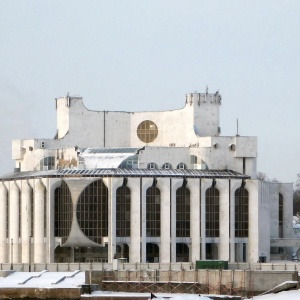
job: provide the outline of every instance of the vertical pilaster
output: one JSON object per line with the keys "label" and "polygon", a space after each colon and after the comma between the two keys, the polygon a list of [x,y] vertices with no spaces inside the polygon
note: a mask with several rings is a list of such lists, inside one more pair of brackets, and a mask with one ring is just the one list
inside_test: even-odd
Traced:
{"label": "vertical pilaster", "polygon": [[4,263],[8,261],[7,258],[7,240],[6,236],[7,224],[7,217],[8,219],[7,212],[7,206],[8,198],[7,200],[8,192],[6,188],[3,183],[0,183],[0,217],[1,215],[0,222],[0,263]]}
{"label": "vertical pilaster", "polygon": [[231,181],[230,188],[231,186],[230,193],[230,262],[234,262],[236,261],[236,257],[235,234],[235,192],[241,185],[241,181],[239,180],[231,180],[230,183]]}
{"label": "vertical pilaster", "polygon": [[9,228],[10,238],[9,242],[10,246],[10,262],[13,263],[18,263],[19,261],[19,227],[20,229],[19,221],[20,223],[19,216],[19,204],[20,190],[15,181],[11,181],[10,183],[9,204]]}
{"label": "vertical pilaster", "polygon": [[144,263],[146,262],[146,248],[147,242],[146,223],[146,192],[148,188],[152,186],[153,182],[153,178],[143,178],[142,185],[142,191],[141,195],[142,197],[141,201],[142,205],[141,216],[142,223],[141,230],[142,228],[141,245],[141,262]]}
{"label": "vertical pilaster", "polygon": [[157,186],[160,190],[161,194],[161,209],[160,216],[161,234],[160,239],[161,237],[160,248],[160,260],[158,260],[162,263],[170,263],[170,182],[169,178],[159,178],[158,181]]}
{"label": "vertical pilaster", "polygon": [[141,258],[140,255],[140,238],[141,234],[140,229],[141,224],[140,223],[140,183],[141,179],[139,178],[129,178],[127,184],[130,190],[131,196],[131,214],[130,225],[131,223],[130,231],[130,235],[129,258],[129,262],[132,263],[139,263]]}
{"label": "vertical pilaster", "polygon": [[190,252],[190,256],[189,261],[191,262],[195,262],[195,261],[200,259],[200,205],[199,192],[200,188],[199,183],[199,179],[188,179],[188,184],[187,186],[190,190],[190,233],[191,241]]}
{"label": "vertical pilaster", "polygon": [[108,261],[110,264],[113,260],[116,253],[116,189],[120,186],[122,185],[122,180],[117,178],[115,178],[109,177],[111,178],[106,178],[102,181],[104,182],[108,189],[108,216],[109,214],[108,223]]}
{"label": "vertical pilaster", "polygon": [[229,180],[217,180],[216,183],[216,187],[219,191],[219,197],[220,213],[219,217],[220,219],[219,250],[219,256],[218,254],[219,259],[224,260],[229,260],[230,236],[229,238],[230,233],[230,229],[229,228],[230,224],[229,213],[230,206],[229,199],[230,199]]}
{"label": "vertical pilaster", "polygon": [[172,179],[171,196],[171,263],[176,263],[176,193],[178,188],[182,186],[182,179]]}
{"label": "vertical pilaster", "polygon": [[45,187],[40,179],[36,179],[34,183],[34,236],[33,240],[34,256],[34,263],[41,263],[45,262],[45,258],[44,235],[44,197]]}
{"label": "vertical pilaster", "polygon": [[30,261],[30,247],[29,242],[30,244],[31,228],[31,217],[32,219],[31,212],[31,188],[29,184],[25,179],[21,184],[21,202],[22,202],[21,206],[22,214],[21,212],[22,218],[22,230],[21,234],[22,248],[22,263],[29,263]]}
{"label": "vertical pilaster", "polygon": [[206,213],[206,206],[205,208],[206,200],[206,191],[212,184],[212,180],[204,179],[202,179],[201,182],[201,227],[201,260],[205,260],[206,258]]}

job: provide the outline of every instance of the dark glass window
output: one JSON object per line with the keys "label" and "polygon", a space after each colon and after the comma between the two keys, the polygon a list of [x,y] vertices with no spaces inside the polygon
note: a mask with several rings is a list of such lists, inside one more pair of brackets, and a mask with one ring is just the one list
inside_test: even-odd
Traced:
{"label": "dark glass window", "polygon": [[62,237],[62,243],[65,243],[69,235],[71,229],[73,213],[73,208],[70,191],[68,185],[63,181],[60,187],[55,190],[55,212],[54,225],[55,237]]}
{"label": "dark glass window", "polygon": [[206,213],[205,212],[206,218],[206,237],[219,237],[219,224],[220,220],[219,213],[220,208],[219,205],[219,191],[215,187],[211,187],[206,190],[206,195],[205,199],[206,201],[205,205]]}
{"label": "dark glass window", "polygon": [[90,239],[96,243],[100,244],[102,242],[101,237],[108,237],[108,189],[104,184],[102,180],[97,180],[86,187],[80,196],[78,201],[76,213],[79,226],[85,235]]}
{"label": "dark glass window", "polygon": [[157,187],[151,186],[153,187],[148,188],[146,192],[146,236],[149,237],[160,237],[160,191]]}
{"label": "dark glass window", "polygon": [[116,236],[119,237],[130,237],[130,207],[131,203],[130,190],[128,187],[124,186],[117,188],[116,195]]}
{"label": "dark glass window", "polygon": [[283,197],[281,193],[279,193],[279,208],[278,206],[279,212],[279,217],[278,221],[279,227],[279,238],[283,238]]}
{"label": "dark glass window", "polygon": [[235,191],[235,237],[242,237],[240,238],[248,237],[249,214],[249,199],[248,192],[245,188],[241,187]]}
{"label": "dark glass window", "polygon": [[182,187],[177,189],[176,194],[176,236],[179,237],[190,237],[190,193],[189,189],[185,187]]}

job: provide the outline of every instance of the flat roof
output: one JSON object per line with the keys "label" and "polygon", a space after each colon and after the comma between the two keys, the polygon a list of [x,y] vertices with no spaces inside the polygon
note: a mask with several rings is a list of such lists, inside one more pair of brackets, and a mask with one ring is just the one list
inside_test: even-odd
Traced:
{"label": "flat roof", "polygon": [[42,171],[16,172],[1,176],[0,177],[0,181],[29,179],[36,178],[51,178],[86,177],[160,177],[183,178],[208,178],[231,179],[250,179],[250,176],[243,174],[230,170],[207,170],[189,169],[185,170],[181,169],[133,169],[119,168],[109,169],[98,168],[94,169],[66,169]]}

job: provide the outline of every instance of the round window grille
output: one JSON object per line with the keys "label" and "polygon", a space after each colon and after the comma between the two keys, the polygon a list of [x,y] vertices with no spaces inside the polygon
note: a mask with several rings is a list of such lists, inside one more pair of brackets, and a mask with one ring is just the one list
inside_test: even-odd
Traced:
{"label": "round window grille", "polygon": [[138,125],[137,132],[138,138],[143,142],[148,143],[153,142],[156,138],[158,134],[158,130],[157,126],[153,121],[149,120],[145,120]]}

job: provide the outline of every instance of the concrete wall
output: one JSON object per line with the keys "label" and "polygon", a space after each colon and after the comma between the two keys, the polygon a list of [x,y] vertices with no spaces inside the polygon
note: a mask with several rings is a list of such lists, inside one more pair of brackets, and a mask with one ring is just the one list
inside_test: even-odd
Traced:
{"label": "concrete wall", "polygon": [[205,294],[249,295],[257,295],[269,290],[286,281],[298,281],[298,273],[295,271],[261,271],[239,270],[182,270],[178,271],[170,270],[155,270],[147,269],[149,270],[99,271],[86,271],[86,282],[90,282],[94,284],[99,284],[101,290],[118,291],[122,291],[133,290],[137,292],[142,291],[146,292],[150,288],[152,292],[161,292]]}

